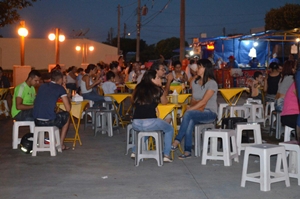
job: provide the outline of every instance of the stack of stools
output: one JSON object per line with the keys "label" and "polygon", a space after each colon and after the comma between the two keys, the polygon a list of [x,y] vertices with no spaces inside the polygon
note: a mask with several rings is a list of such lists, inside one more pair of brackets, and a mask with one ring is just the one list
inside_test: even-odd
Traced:
{"label": "stack of stools", "polygon": [[34,129],[35,125],[34,121],[19,121],[13,120],[14,125],[13,123],[12,141],[12,147],[13,149],[17,149],[18,148],[18,144],[20,144],[21,138],[19,138],[19,127],[24,126],[29,126],[30,128],[30,132],[34,132]]}
{"label": "stack of stools", "polygon": [[[162,166],[163,164],[162,146],[163,142],[163,132],[161,131],[151,131],[145,132],[139,131],[135,131],[135,141],[136,151],[135,162],[135,166],[139,166],[140,159],[141,160],[145,158],[153,158],[157,160],[158,166]],[[143,138],[148,136],[152,136],[154,138],[156,146],[156,150],[147,150],[148,147]]]}
{"label": "stack of stools", "polygon": [[[51,156],[56,156],[56,147],[59,152],[62,152],[62,148],[61,147],[59,129],[55,126],[35,126],[34,131],[33,141],[33,145],[32,156],[36,156],[38,151],[49,151]],[[45,144],[45,132],[48,132],[49,138],[49,144]]]}
{"label": "stack of stools", "polygon": [[199,124],[195,125],[194,131],[195,133],[195,143],[194,141],[195,147],[195,155],[196,157],[200,157],[202,148],[202,133],[206,130],[212,129],[215,128],[215,124],[213,123],[210,123],[206,124]]}
{"label": "stack of stools", "polygon": [[[241,150],[245,150],[245,147],[248,146],[259,144],[262,144],[261,129],[260,124],[256,123],[248,123],[245,122],[241,123],[236,123],[237,142],[238,154],[239,155],[241,154]],[[243,143],[242,140],[242,136],[243,130],[251,130],[253,131],[254,141],[253,143]]]}
{"label": "stack of stools", "polygon": [[298,180],[298,185],[300,185],[300,146],[299,146],[297,141],[291,141],[287,142],[282,142],[278,144],[281,145],[285,147],[285,150],[289,152],[289,162],[288,169],[289,177],[293,178],[297,178]]}
{"label": "stack of stools", "polygon": [[[286,186],[289,187],[290,185],[286,156],[285,152],[285,148],[283,146],[268,144],[258,144],[260,145],[247,146],[245,150],[244,160],[243,167],[241,185],[241,187],[245,187],[246,181],[250,181],[260,183],[260,191],[270,191],[271,187],[271,183],[282,181],[285,181]],[[247,173],[248,163],[250,155],[256,155],[260,156],[260,171],[253,173]],[[271,172],[270,168],[271,162],[270,164],[270,159],[272,155],[277,155],[277,160],[276,165],[275,172]],[[281,162],[283,165],[283,170],[281,170]]]}
{"label": "stack of stools", "polygon": [[135,145],[135,133],[132,127],[132,124],[128,124],[127,127],[126,142],[126,151],[125,155],[129,154],[128,153],[128,150],[133,148]]}
{"label": "stack of stools", "polygon": [[264,123],[265,126],[264,109],[263,104],[257,104],[251,103],[249,104],[244,104],[244,107],[248,108],[250,110],[249,113],[248,122],[253,122]]}
{"label": "stack of stools", "polygon": [[[236,133],[234,130],[224,129],[211,129],[213,130],[208,130],[204,132],[204,140],[202,158],[202,165],[206,165],[206,161],[209,159],[214,160],[223,160],[224,162],[224,166],[231,166],[232,162],[232,158],[233,159],[237,162],[239,161],[238,156],[236,141]],[[218,138],[222,138],[222,147],[223,151],[222,152],[218,151]],[[209,140],[210,138],[210,152],[208,152],[208,148]],[[231,140],[232,147],[229,145]]]}
{"label": "stack of stools", "polygon": [[271,125],[271,121],[272,111],[276,110],[275,109],[275,102],[266,102],[265,111],[265,123],[268,119],[269,123],[269,125]]}
{"label": "stack of stools", "polygon": [[[276,133],[276,139],[280,139],[281,135],[281,111],[278,111],[274,110],[273,112],[272,110],[271,119],[271,123],[269,131],[270,136],[274,135],[273,134],[274,129]],[[274,125],[274,123],[276,120],[276,125]],[[274,119],[275,117],[275,121]]]}
{"label": "stack of stools", "polygon": [[[119,130],[118,124],[119,124],[118,118],[117,114],[115,110],[99,110],[95,112],[94,127],[94,135],[96,136],[98,131],[107,132],[109,137],[112,137],[113,135],[113,130],[115,129]],[[113,120],[113,114],[115,117],[115,123]]]}

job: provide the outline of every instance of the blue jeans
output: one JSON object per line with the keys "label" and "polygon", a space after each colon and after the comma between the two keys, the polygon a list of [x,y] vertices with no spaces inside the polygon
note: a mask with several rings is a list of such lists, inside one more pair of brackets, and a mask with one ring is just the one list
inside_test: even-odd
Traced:
{"label": "blue jeans", "polygon": [[204,111],[203,112],[196,110],[189,110],[185,112],[183,118],[182,122],[180,126],[179,132],[175,139],[176,140],[180,142],[182,141],[183,137],[185,137],[185,152],[187,152],[191,153],[192,146],[193,132],[196,124],[206,123],[210,123],[214,122],[217,116],[217,114],[213,112],[208,109],[204,109]]}
{"label": "blue jeans", "polygon": [[91,92],[82,94],[83,98],[83,99],[92,100],[94,103],[93,107],[97,107],[102,106],[102,103],[105,102],[104,96],[102,96],[98,94],[92,90]]}
{"label": "blue jeans", "polygon": [[[149,119],[134,119],[132,125],[133,129],[137,131],[152,131],[159,130],[163,131],[164,135],[164,147],[163,151],[164,155],[168,156],[170,155],[172,140],[174,132],[174,128],[168,123],[161,119],[157,118],[153,118]],[[135,147],[134,148],[133,146],[132,151],[135,152]]]}

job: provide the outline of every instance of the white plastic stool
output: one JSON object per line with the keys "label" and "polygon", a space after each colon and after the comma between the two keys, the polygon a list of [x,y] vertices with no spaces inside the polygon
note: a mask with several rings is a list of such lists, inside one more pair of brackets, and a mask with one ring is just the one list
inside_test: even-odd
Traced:
{"label": "white plastic stool", "polygon": [[264,115],[265,119],[265,123],[268,119],[269,122],[269,126],[271,123],[272,110],[273,112],[275,109],[275,102],[266,102],[265,111],[265,117]]}
{"label": "white plastic stool", "polygon": [[[238,154],[239,156],[241,154],[241,150],[245,150],[245,147],[248,146],[259,144],[262,144],[261,129],[260,124],[256,123],[238,123],[236,124],[237,142]],[[253,130],[254,142],[255,143],[242,143],[242,134],[243,130]]]}
{"label": "white plastic stool", "polygon": [[[56,147],[59,152],[62,152],[62,148],[61,147],[59,129],[55,126],[35,126],[34,130],[33,145],[33,149],[32,156],[36,156],[38,151],[49,151],[51,156],[56,156]],[[44,137],[45,132],[48,132],[50,145],[44,144]]]}
{"label": "white plastic stool", "polygon": [[31,134],[32,132],[33,134],[35,125],[34,121],[19,121],[13,120],[14,124],[13,124],[12,141],[12,147],[13,149],[17,149],[18,147],[19,142],[20,144],[21,138],[19,138],[19,127],[24,126],[29,126]]}
{"label": "white plastic stool", "polygon": [[295,131],[295,129],[288,126],[285,126],[284,133],[284,142],[290,141],[291,131]]}
{"label": "white plastic stool", "polygon": [[238,105],[233,105],[231,106],[227,106],[225,109],[225,113],[226,115],[230,115],[230,117],[242,117],[247,118],[248,109],[244,106]]}
{"label": "white plastic stool", "polygon": [[278,144],[284,146],[286,151],[289,151],[289,160],[288,169],[289,177],[293,178],[297,178],[298,180],[298,184],[300,187],[300,147],[297,142],[298,141],[291,141],[287,142],[282,142]]}
{"label": "white plastic stool", "polygon": [[[286,186],[289,187],[290,185],[287,164],[285,149],[283,146],[268,144],[258,144],[260,145],[247,146],[245,150],[244,160],[243,167],[241,185],[241,187],[245,187],[246,181],[250,181],[260,183],[260,191],[270,191],[271,187],[271,183],[282,181],[285,181]],[[253,173],[247,173],[249,157],[251,154],[260,156],[260,171]],[[275,172],[270,172],[270,157],[273,155],[277,155],[277,160],[276,165]],[[283,171],[281,171],[281,161],[283,164]]]}
{"label": "white plastic stool", "polygon": [[[98,131],[107,132],[108,136],[111,137],[113,136],[113,130],[116,129],[119,131],[119,127],[118,126],[119,122],[118,121],[118,117],[115,110],[99,110],[95,112],[94,131],[94,135],[96,136]],[[113,113],[115,116],[116,122],[113,122]],[[100,124],[101,122],[101,126]]]}
{"label": "white plastic stool", "polygon": [[128,150],[133,148],[135,145],[135,133],[132,127],[132,124],[128,124],[127,127],[126,142],[126,151],[125,155],[129,154],[128,153]]}
{"label": "white plastic stool", "polygon": [[[237,150],[236,139],[236,134],[235,130],[223,129],[211,129],[213,130],[208,130],[204,132],[203,148],[202,159],[202,165],[206,165],[206,161],[209,159],[216,160],[223,160],[224,162],[224,166],[231,166],[232,162],[231,158],[232,159],[233,159],[237,162],[239,162]],[[222,145],[223,149],[222,153],[217,151],[218,143],[217,139],[222,138]],[[210,153],[208,153],[208,148],[209,138],[211,138],[210,147]],[[232,153],[231,150],[230,145],[230,141],[231,139],[232,149]]]}
{"label": "white plastic stool", "polygon": [[243,105],[246,107],[250,108],[250,117],[248,118],[248,122],[253,122],[264,123],[264,127],[265,125],[264,112],[264,108],[262,104],[251,104],[247,105]]}
{"label": "white plastic stool", "polygon": [[[161,131],[141,132],[135,131],[135,137],[136,137],[135,141],[136,151],[135,162],[135,166],[139,166],[139,162],[144,158],[153,158],[157,160],[158,166],[162,166],[163,165],[162,146],[162,138],[163,132]],[[151,136],[155,139],[156,149],[157,150],[147,150],[147,146],[144,141],[144,137],[147,136]]]}
{"label": "white plastic stool", "polygon": [[202,148],[202,133],[206,130],[215,128],[215,124],[211,123],[207,124],[199,124],[195,125],[194,131],[195,133],[195,143],[194,141],[195,147],[195,155],[196,157],[200,157]]}
{"label": "white plastic stool", "polygon": [[[218,120],[217,124],[218,124],[222,121],[223,115],[224,114],[225,114],[224,108],[228,106],[228,104],[226,103],[219,103],[218,110]],[[223,116],[228,117],[226,115]]]}

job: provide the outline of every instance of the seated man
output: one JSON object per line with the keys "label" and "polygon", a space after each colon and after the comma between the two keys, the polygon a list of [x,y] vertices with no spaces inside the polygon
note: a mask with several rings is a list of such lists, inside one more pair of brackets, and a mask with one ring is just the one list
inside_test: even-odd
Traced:
{"label": "seated man", "polygon": [[17,86],[14,90],[13,102],[11,112],[13,118],[17,121],[34,121],[32,113],[34,101],[36,96],[35,85],[36,87],[39,83],[41,75],[40,74],[37,70],[33,70],[29,73],[28,77],[25,82]]}
{"label": "seated man", "polygon": [[[61,136],[60,138],[62,149],[63,150],[69,149],[63,144],[69,125],[69,112],[71,108],[70,102],[68,97],[66,91],[62,85],[63,81],[63,74],[59,70],[55,70],[51,72],[51,82],[41,85],[38,91],[34,105],[33,114],[36,127],[37,126],[55,126],[61,129]],[[61,112],[55,113],[56,103],[59,98],[61,98],[66,110]]]}
{"label": "seated man", "polygon": [[261,72],[260,71],[256,71],[254,74],[253,79],[249,80],[248,79],[248,83],[250,87],[251,94],[251,98],[256,99],[258,99],[262,101],[262,94],[260,89],[259,89],[262,84],[263,80],[263,76]]}

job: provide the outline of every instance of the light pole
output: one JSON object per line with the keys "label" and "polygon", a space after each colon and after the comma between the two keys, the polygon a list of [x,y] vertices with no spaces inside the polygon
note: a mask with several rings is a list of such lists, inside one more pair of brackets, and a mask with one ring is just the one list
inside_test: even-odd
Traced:
{"label": "light pole", "polygon": [[28,34],[28,30],[25,27],[25,21],[21,21],[20,24],[20,28],[18,30],[18,34],[19,34],[21,39],[20,46],[21,64],[21,66],[24,66],[25,64],[25,38]]}
{"label": "light pole", "polygon": [[59,64],[60,60],[60,47],[59,42],[63,42],[65,40],[65,36],[61,34],[60,33],[60,29],[58,28],[56,28],[55,33],[56,34],[52,33],[51,32],[48,36],[48,39],[52,41],[55,40],[55,57],[56,55],[55,63],[58,64]]}
{"label": "light pole", "polygon": [[82,55],[82,63],[83,65],[87,63],[87,54],[89,50],[91,52],[95,50],[94,46],[89,46],[85,43],[80,46],[77,46],[75,47],[76,51],[79,51],[77,52],[81,51]]}

